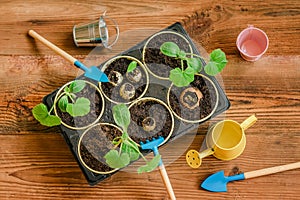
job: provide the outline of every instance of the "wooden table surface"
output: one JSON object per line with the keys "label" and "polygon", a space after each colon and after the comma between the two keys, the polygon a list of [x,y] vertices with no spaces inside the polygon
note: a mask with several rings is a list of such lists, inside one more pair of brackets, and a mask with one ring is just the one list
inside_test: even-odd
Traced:
{"label": "wooden table surface", "polygon": [[[185,152],[190,149],[200,150],[208,126],[211,121],[201,125],[198,130],[192,131],[185,136],[167,145],[161,151],[177,199],[300,199],[300,170],[294,170],[229,184],[227,193],[214,193],[201,190],[199,185],[206,177],[215,172],[224,169],[226,175],[295,162],[300,160],[300,26],[300,0],[294,0],[241,0],[237,1],[229,0],[216,1],[212,0],[152,1],[124,0],[120,1],[74,0],[69,1],[55,0],[49,1],[25,0],[2,0],[0,11],[0,114],[0,199],[158,199],[169,199],[158,171],[139,175],[130,171],[121,171],[95,186],[89,186],[64,140],[58,127],[49,128],[41,125],[32,117],[31,110],[43,97],[77,76],[79,72],[73,66],[39,43],[28,37],[27,30],[33,29],[83,62],[93,49],[76,47],[72,40],[72,29],[75,24],[96,19],[106,10],[108,15],[119,23],[122,38],[112,51],[98,55],[98,62],[102,62],[119,52],[128,48],[143,37],[150,30],[160,30],[176,22],[181,22],[191,37],[208,52],[220,47],[227,55],[228,64],[221,74],[222,85],[232,105],[221,117],[241,122],[252,114],[256,114],[258,122],[246,131],[247,143],[244,153],[236,159],[229,161],[222,161],[211,156],[205,159],[199,169],[192,169],[185,163]],[[269,49],[261,59],[255,62],[244,61],[239,55],[235,46],[236,37],[249,23],[267,32],[270,42]]]}

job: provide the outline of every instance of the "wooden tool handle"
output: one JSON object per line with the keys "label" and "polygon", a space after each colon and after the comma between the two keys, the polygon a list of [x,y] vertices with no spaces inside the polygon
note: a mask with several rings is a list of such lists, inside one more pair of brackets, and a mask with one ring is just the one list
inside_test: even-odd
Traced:
{"label": "wooden tool handle", "polygon": [[167,188],[167,191],[169,195],[172,200],[176,200],[176,199],[172,186],[168,177],[168,175],[164,166],[164,164],[161,164],[159,167],[160,173],[166,188]]}
{"label": "wooden tool handle", "polygon": [[71,63],[74,64],[77,60],[69,54],[64,51],[52,43],[47,40],[43,37],[34,31],[29,29],[28,34],[35,39],[39,40],[42,43],[46,46],[51,49],[59,55],[66,59],[67,60]]}
{"label": "wooden tool handle", "polygon": [[297,163],[293,163],[280,166],[273,167],[264,169],[258,170],[253,171],[244,173],[245,179],[253,178],[255,177],[262,176],[279,172],[295,169],[300,168],[300,162],[295,162]]}

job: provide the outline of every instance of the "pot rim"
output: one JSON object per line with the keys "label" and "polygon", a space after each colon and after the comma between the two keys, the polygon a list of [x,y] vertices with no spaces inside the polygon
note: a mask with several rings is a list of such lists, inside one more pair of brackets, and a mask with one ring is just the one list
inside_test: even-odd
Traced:
{"label": "pot rim", "polygon": [[[175,125],[175,123],[173,113],[167,104],[161,100],[157,98],[151,97],[144,97],[142,98],[137,100],[133,102],[133,103],[129,105],[128,109],[130,110],[130,108],[139,102],[144,101],[150,101],[152,100],[158,102],[160,104],[161,104],[168,110],[171,117],[172,125],[171,124],[171,129],[168,135],[164,140],[159,146],[161,146],[167,142],[170,138],[173,133]],[[138,145],[140,145],[139,143]],[[130,138],[130,135],[129,136]]]}
{"label": "pot rim", "polygon": [[145,67],[143,63],[139,60],[136,58],[132,56],[122,55],[118,56],[117,56],[110,59],[104,64],[101,70],[103,72],[104,72],[108,65],[112,63],[114,61],[121,58],[126,58],[130,60],[136,61],[141,68],[142,68],[145,73],[146,77],[146,87],[143,92],[139,97],[128,102],[120,102],[113,100],[105,94],[106,93],[102,90],[101,83],[100,81],[99,83],[99,87],[102,94],[103,92],[103,96],[109,101],[116,104],[122,103],[127,104],[129,104],[133,102],[138,99],[142,98],[144,96],[148,89],[149,83],[149,76],[148,72]]}
{"label": "pot rim", "polygon": [[170,96],[171,88],[172,88],[174,84],[172,83],[168,90],[167,95],[167,102],[170,109],[175,116],[179,119],[185,122],[190,123],[199,123],[205,121],[211,117],[212,115],[216,110],[218,105],[219,99],[219,94],[217,89],[215,85],[212,80],[211,80],[206,76],[202,74],[198,74],[197,72],[196,76],[200,76],[205,79],[209,81],[212,85],[214,89],[216,96],[216,101],[215,105],[213,109],[210,113],[210,114],[205,117],[201,119],[195,120],[191,120],[185,119],[179,116],[172,108],[172,107],[170,103]]}
{"label": "pot rim", "polygon": [[[102,106],[101,111],[99,115],[95,120],[95,121],[85,126],[81,127],[74,127],[72,126],[67,124],[61,120],[61,124],[70,129],[76,130],[80,130],[85,129],[91,126],[99,121],[103,114],[104,113],[105,103],[103,96],[101,92],[97,86],[90,82],[86,80],[82,80],[85,82],[95,88],[96,90],[100,95],[100,97],[102,101]],[[54,112],[56,116],[58,116],[57,111],[56,105],[62,94],[61,93],[65,87],[69,85],[75,81],[77,80],[74,80],[67,83],[60,88],[56,94],[54,100]]]}
{"label": "pot rim", "polygon": [[83,132],[79,139],[77,147],[77,151],[80,162],[89,170],[95,173],[100,174],[109,174],[114,172],[118,170],[120,168],[116,168],[106,172],[98,171],[93,169],[86,164],[83,160],[81,156],[80,149],[80,145],[84,136],[88,133],[89,130],[99,125],[101,126],[104,125],[108,125],[113,127],[117,129],[122,133],[122,130],[117,126],[111,123],[110,123],[104,122],[106,123],[98,123],[91,126]]}
{"label": "pot rim", "polygon": [[171,30],[167,31],[163,31],[156,33],[149,38],[146,42],[143,48],[142,55],[142,61],[144,65],[147,69],[151,75],[159,79],[165,80],[169,80],[169,77],[162,77],[158,75],[151,71],[149,67],[147,65],[145,61],[145,56],[146,48],[150,41],[155,37],[162,34],[168,33],[177,35],[184,39],[186,41],[190,48],[190,53],[194,54],[193,53],[193,49],[190,43],[187,38],[183,35],[177,32],[173,31],[169,31]]}

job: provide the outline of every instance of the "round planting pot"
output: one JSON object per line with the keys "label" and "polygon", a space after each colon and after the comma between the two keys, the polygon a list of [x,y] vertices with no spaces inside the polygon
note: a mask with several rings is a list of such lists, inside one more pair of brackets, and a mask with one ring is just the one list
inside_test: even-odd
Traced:
{"label": "round planting pot", "polygon": [[142,59],[144,64],[148,70],[150,74],[151,74],[157,78],[165,80],[169,79],[170,70],[171,70],[177,67],[181,68],[181,64],[179,59],[174,58],[163,55],[160,50],[160,46],[165,42],[173,42],[177,44],[179,48],[187,53],[193,53],[192,48],[188,40],[182,34],[172,31],[163,31],[155,34],[148,39],[143,49],[142,55]]}
{"label": "round planting pot", "polygon": [[[102,91],[104,96],[110,101],[114,103],[123,103],[128,104],[137,99],[141,98],[146,92],[148,88],[149,82],[149,76],[147,71],[143,64],[137,59],[133,57],[129,56],[117,56],[107,61],[103,66],[102,70],[109,78],[110,82],[106,83],[99,83],[100,90]],[[137,67],[131,72],[127,72],[127,68],[132,61],[134,61],[137,63]]]}
{"label": "round planting pot", "polygon": [[122,132],[120,128],[113,124],[105,123],[98,123],[88,128],[81,136],[79,140],[77,150],[79,157],[80,161],[86,168],[95,173],[100,174],[109,174],[117,170],[109,167],[106,163],[104,158],[105,154],[115,147],[112,142],[114,138],[122,135]]}
{"label": "round planting pot", "polygon": [[140,141],[144,143],[148,140],[150,141],[159,137],[159,136],[163,136],[164,140],[160,145],[164,144],[171,136],[174,130],[174,118],[172,112],[164,102],[158,99],[151,97],[144,97],[132,103],[129,107],[130,112],[131,116],[131,122],[128,128],[128,133],[131,139],[133,139],[136,143],[140,144]]}
{"label": "round planting pot", "polygon": [[185,122],[192,123],[197,123],[202,122],[210,118],[215,111],[218,105],[219,97],[215,84],[207,77],[201,74],[196,74],[195,79],[189,86],[183,87],[177,87],[172,84],[168,91],[167,98],[167,102],[174,115],[179,119]]}
{"label": "round planting pot", "polygon": [[71,86],[69,85],[75,81],[73,81],[69,82],[59,89],[55,97],[54,102],[54,109],[55,115],[61,118],[61,124],[70,129],[77,130],[85,129],[94,124],[97,123],[103,114],[105,106],[105,103],[104,98],[99,89],[96,85],[85,80],[84,81],[86,84],[84,88],[79,92],[75,94],[77,99],[78,98],[83,97],[89,99],[90,103],[90,112],[87,114],[83,116],[79,116],[73,117],[68,113],[67,112],[63,112],[59,109],[57,104],[58,104],[59,99],[63,96],[64,96],[65,88]]}

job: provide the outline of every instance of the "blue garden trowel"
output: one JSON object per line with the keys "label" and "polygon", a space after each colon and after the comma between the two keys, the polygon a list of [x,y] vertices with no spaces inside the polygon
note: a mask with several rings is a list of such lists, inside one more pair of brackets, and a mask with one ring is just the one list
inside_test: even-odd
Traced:
{"label": "blue garden trowel", "polygon": [[226,192],[227,190],[227,183],[233,181],[242,180],[257,177],[271,174],[289,170],[294,169],[300,168],[300,161],[295,163],[285,165],[268,168],[253,171],[240,174],[232,176],[226,176],[224,175],[224,171],[220,171],[216,173],[209,176],[201,185],[202,188],[213,192]]}
{"label": "blue garden trowel", "polygon": [[[156,140],[154,137],[151,141],[147,140],[146,143],[140,143],[141,147],[141,149],[146,150],[152,150],[154,154],[154,156],[159,155],[158,146],[163,143],[164,139],[163,137],[159,136]],[[176,198],[174,192],[172,188],[172,186],[168,177],[168,175],[165,168],[163,163],[162,160],[161,160],[158,167],[159,167],[160,173],[163,180],[166,188],[169,195],[172,200],[176,200]]]}
{"label": "blue garden trowel", "polygon": [[100,82],[109,82],[109,80],[105,73],[103,72],[95,66],[93,66],[89,68],[87,67],[82,63],[55,45],[50,42],[34,31],[33,30],[29,30],[28,34],[35,39],[39,40],[41,42],[46,46],[51,49],[59,55],[61,56],[77,67],[85,72],[84,75],[86,77],[94,80]]}

